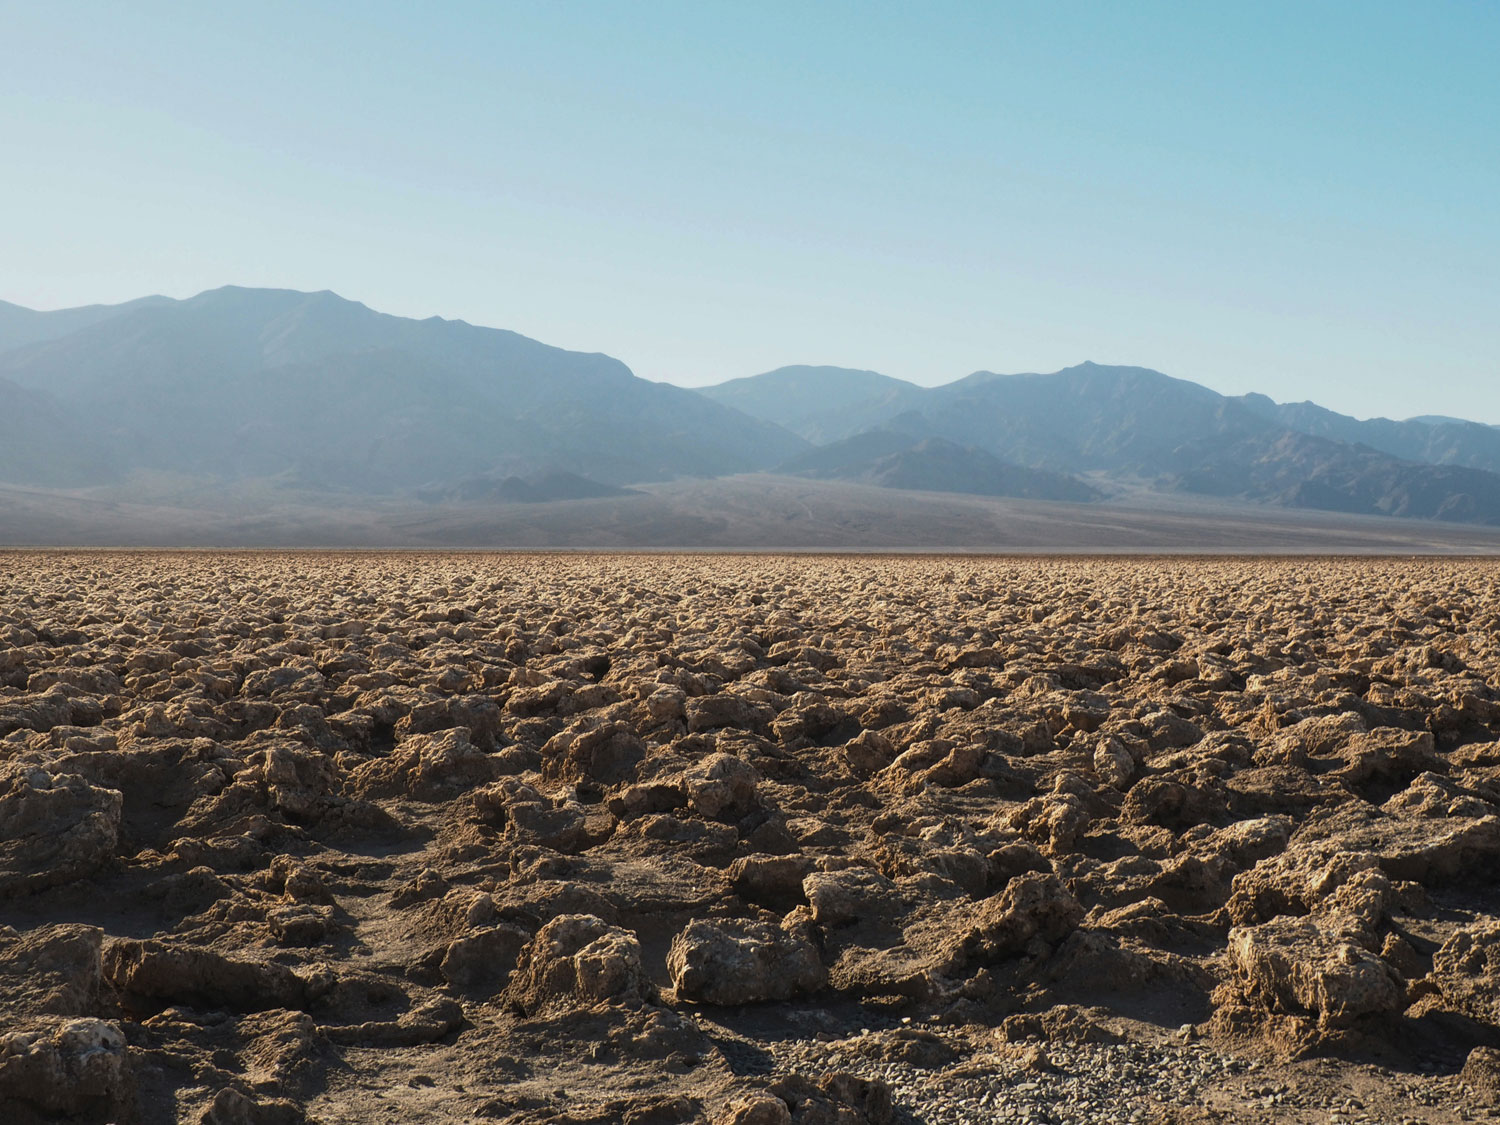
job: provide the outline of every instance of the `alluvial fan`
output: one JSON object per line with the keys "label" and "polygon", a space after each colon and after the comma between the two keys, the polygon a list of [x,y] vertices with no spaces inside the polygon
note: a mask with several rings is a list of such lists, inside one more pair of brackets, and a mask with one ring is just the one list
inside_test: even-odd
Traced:
{"label": "alluvial fan", "polygon": [[979,1122],[1458,1121],[1500,1112],[1500,563],[1471,560],[1042,559],[740,556],[12,553],[0,571],[0,1114],[8,1121],[252,1123],[495,1120],[523,1123]]}

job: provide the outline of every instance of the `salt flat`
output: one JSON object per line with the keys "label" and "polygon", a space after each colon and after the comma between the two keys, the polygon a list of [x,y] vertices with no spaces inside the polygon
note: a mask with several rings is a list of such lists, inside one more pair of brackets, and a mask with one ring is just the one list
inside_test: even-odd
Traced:
{"label": "salt flat", "polygon": [[841,1122],[1022,1120],[1462,1120],[1489,1111],[1498,1090],[1500,916],[1493,881],[1500,853],[1500,563],[1476,559],[253,552],[11,552],[0,559],[0,1090],[10,1120],[187,1121]]}

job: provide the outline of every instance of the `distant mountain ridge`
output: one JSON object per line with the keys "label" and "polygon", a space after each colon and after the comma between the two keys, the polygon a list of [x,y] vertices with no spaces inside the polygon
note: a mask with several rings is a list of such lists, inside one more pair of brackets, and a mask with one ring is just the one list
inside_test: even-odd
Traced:
{"label": "distant mountain ridge", "polygon": [[0,448],[0,480],[84,485],[126,478],[142,469],[230,482],[289,473],[304,485],[384,493],[494,472],[522,474],[559,465],[605,484],[742,472],[768,467],[807,447],[801,438],[684,389],[637,378],[616,358],[554,348],[515,333],[433,318],[418,321],[381,314],[332,294],[226,287],[183,301],[151,301],[106,317],[95,315],[74,332],[0,351],[0,393],[27,415],[20,424],[49,435],[57,448],[85,446],[95,451],[87,461]]}
{"label": "distant mountain ridge", "polygon": [[1404,459],[1432,464],[1457,465],[1500,473],[1500,428],[1479,423],[1437,416],[1396,421],[1383,418],[1360,420],[1308,402],[1277,404],[1264,395],[1250,394],[1238,399],[1263,416],[1301,432],[1347,442],[1356,442]]}
{"label": "distant mountain ridge", "polygon": [[59,338],[86,327],[109,320],[138,308],[172,303],[169,297],[149,296],[116,305],[94,305],[51,311],[37,311],[0,300],[0,351],[30,344]]}
{"label": "distant mountain ridge", "polygon": [[104,502],[218,505],[229,495],[266,505],[285,495],[314,510],[368,497],[395,504],[580,504],[631,497],[627,485],[768,473],[879,489],[1079,503],[1177,493],[1232,503],[1500,525],[1500,428],[1440,417],[1358,420],[1309,403],[1278,404],[1262,395],[1229,396],[1147,368],[1085,363],[1050,374],[977,372],[943,386],[923,387],[867,370],[791,366],[695,391],[639,378],[616,358],[555,348],[512,332],[433,317],[420,320],[385,315],[332,293],[229,287],[182,300],[154,296],[119,305],[39,312],[0,302],[0,486],[69,490]]}
{"label": "distant mountain ridge", "polygon": [[705,396],[759,418],[771,421],[816,444],[837,440],[884,423],[920,401],[924,387],[869,371],[823,366],[788,366],[757,376],[739,379],[697,390]]}
{"label": "distant mountain ridge", "polygon": [[795,399],[767,395],[787,369],[704,389],[714,399],[730,386],[740,407],[798,433],[816,427],[831,441],[848,440],[863,432],[893,428],[988,452],[1006,463],[1065,475],[1100,474],[1160,490],[1344,512],[1500,523],[1500,430],[1475,423],[1360,421],[1308,404],[1279,405],[1260,395],[1233,397],[1150,369],[1085,363],[1050,374],[1001,375],[982,371],[945,385],[923,388],[908,383],[893,397],[886,376],[840,369],[836,379]]}

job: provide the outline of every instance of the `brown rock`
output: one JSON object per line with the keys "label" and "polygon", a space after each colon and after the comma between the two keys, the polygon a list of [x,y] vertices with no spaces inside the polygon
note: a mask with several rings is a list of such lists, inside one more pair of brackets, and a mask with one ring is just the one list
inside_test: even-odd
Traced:
{"label": "brown rock", "polygon": [[692,922],[673,939],[666,963],[679,998],[717,1005],[735,1005],[787,999],[821,989],[828,977],[815,949],[807,939],[787,929],[764,922],[730,919],[718,923],[700,919]]}
{"label": "brown rock", "polygon": [[82,776],[55,775],[39,767],[0,762],[0,897],[35,891],[80,879],[94,873],[113,859],[119,835],[123,799],[119,791],[92,786]]}
{"label": "brown rock", "polygon": [[592,915],[557,916],[543,926],[522,953],[507,994],[528,1015],[593,1007],[600,1004],[637,1005],[655,1000],[655,991],[642,968],[640,943],[633,935]]}

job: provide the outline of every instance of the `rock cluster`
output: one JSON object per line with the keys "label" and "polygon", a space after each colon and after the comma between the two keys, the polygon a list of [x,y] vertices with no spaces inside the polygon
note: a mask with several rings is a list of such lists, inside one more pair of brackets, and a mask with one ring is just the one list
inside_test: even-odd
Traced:
{"label": "rock cluster", "polygon": [[[0,1098],[11,1120],[266,1122],[491,1119],[515,1122],[889,1122],[905,1120],[1090,1119],[1116,1082],[1123,1120],[1191,1120],[1300,1101],[1309,1059],[1330,1060],[1374,1120],[1408,1114],[1413,1073],[1443,1075],[1449,1108],[1476,1112],[1500,1098],[1500,569],[1480,561],[914,559],[748,557],[12,554],[0,579]],[[1264,1069],[1226,1086],[1212,1079],[1231,1052]],[[1182,1082],[1109,1077],[1144,1058]]]}

